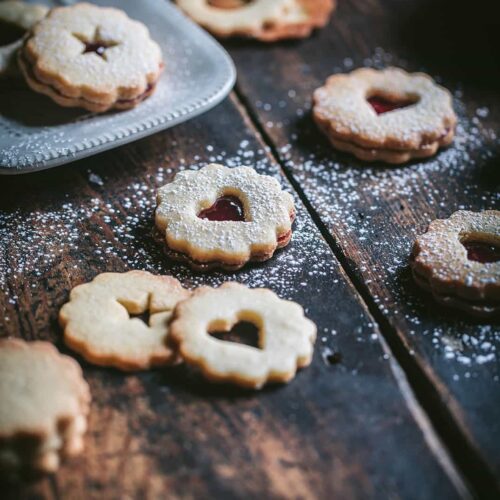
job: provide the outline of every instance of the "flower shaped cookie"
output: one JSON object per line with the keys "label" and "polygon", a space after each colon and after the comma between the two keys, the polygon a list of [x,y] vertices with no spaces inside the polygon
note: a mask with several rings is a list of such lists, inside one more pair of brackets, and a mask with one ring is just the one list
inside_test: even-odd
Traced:
{"label": "flower shaped cookie", "polygon": [[[152,367],[170,364],[177,361],[176,355],[166,343],[169,332],[168,321],[177,302],[188,297],[190,292],[184,289],[176,279],[169,276],[158,276],[142,271],[131,271],[126,273],[103,273],[96,277],[92,282],[75,287],[70,294],[70,300],[62,308],[59,315],[60,322],[64,329],[64,337],[65,343],[92,363],[105,366],[111,366],[125,371],[147,369]],[[147,312],[150,316],[144,322],[139,316]]]}
{"label": "flower shaped cookie", "polygon": [[453,140],[457,119],[452,106],[452,98],[448,91],[434,82],[429,76],[421,73],[410,74],[400,69],[390,68],[381,71],[363,67],[350,73],[331,76],[324,86],[314,92],[313,116],[319,127],[325,134],[336,149],[352,153],[360,159],[368,161],[380,161],[397,164],[434,155],[439,148],[449,145]]}
{"label": "flower shaped cookie", "polygon": [[215,266],[228,270],[239,269],[249,261],[263,261],[271,258],[276,249],[287,245],[292,235],[292,225],[295,215],[293,198],[289,193],[282,191],[279,182],[274,178],[259,174],[250,167],[229,168],[214,163],[198,171],[184,171],[177,174],[174,181],[159,189],[157,197],[156,225],[165,237],[170,257],[185,260],[195,269],[204,270]]}
{"label": "flower shaped cookie", "polygon": [[324,26],[327,22],[335,5],[335,0],[177,0],[177,4],[191,17],[197,22],[219,37],[240,36],[246,36],[269,42],[281,39],[292,38],[303,38],[309,36],[313,29]]}
{"label": "flower shaped cookie", "polygon": [[[188,364],[198,367],[207,378],[213,381],[233,383],[247,388],[259,388],[269,382],[286,382],[294,377],[297,369],[309,365],[311,361],[316,334],[316,326],[309,319],[305,318],[302,307],[294,302],[283,300],[268,289],[250,289],[238,283],[229,282],[216,289],[205,287],[197,289],[190,298],[177,306],[171,326],[171,339],[178,347],[181,356]],[[217,339],[210,335],[210,331],[228,331],[241,320],[252,323],[260,329],[258,348]]]}
{"label": "flower shaped cookie", "polygon": [[500,211],[488,210],[481,212],[457,211],[449,219],[432,221],[426,233],[418,237],[414,245],[411,266],[416,283],[423,288],[432,292],[436,300],[444,304],[461,309],[478,316],[487,317],[498,316],[500,312]]}

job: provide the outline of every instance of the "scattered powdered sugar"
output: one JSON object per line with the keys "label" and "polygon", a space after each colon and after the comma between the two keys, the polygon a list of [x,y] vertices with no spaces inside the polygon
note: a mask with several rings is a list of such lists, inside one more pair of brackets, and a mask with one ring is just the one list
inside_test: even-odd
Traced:
{"label": "scattered powdered sugar", "polygon": [[[171,180],[174,171],[200,168],[210,162],[218,162],[228,166],[253,165],[259,173],[271,175],[283,184],[283,178],[276,167],[270,165],[264,150],[254,151],[249,141],[242,141],[236,155],[217,152],[205,159],[197,158],[194,164],[187,165],[184,160],[175,169],[159,166],[152,176],[144,176],[117,189],[107,178],[105,170],[86,171],[86,178],[92,188],[80,204],[64,201],[32,210],[17,209],[11,212],[0,212],[0,248],[5,249],[0,256],[0,286],[10,304],[22,306],[23,302],[11,289],[11,283],[26,281],[38,287],[53,275],[54,267],[62,266],[68,275],[74,270],[91,270],[88,279],[101,272],[141,269],[157,274],[172,274],[190,288],[203,285],[215,286],[229,280],[235,280],[253,287],[272,288],[281,298],[298,300],[304,307],[307,314],[312,315],[316,296],[333,299],[338,290],[348,293],[336,263],[327,244],[323,240],[300,202],[296,199],[297,216],[290,245],[276,253],[272,259],[262,264],[251,264],[238,273],[211,272],[206,274],[194,273],[186,266],[170,262],[164,252],[164,245],[154,238],[154,212],[156,205],[155,195],[158,188]],[[317,343],[337,352],[336,332],[328,321],[322,328],[322,340]],[[367,322],[360,307],[359,323],[367,332],[359,335],[360,342],[365,342],[377,327]],[[103,198],[95,197],[95,190],[102,192]],[[214,148],[207,146],[207,150],[210,154]],[[65,297],[68,291],[60,291]],[[321,301],[317,307],[325,307]]]}
{"label": "scattered powdered sugar", "polygon": [[[454,360],[468,368],[456,367],[456,378],[472,376],[474,366],[490,364],[493,379],[499,378],[497,348],[500,338],[500,326],[481,324],[447,311],[416,289],[409,272],[408,261],[415,237],[424,232],[432,219],[448,217],[457,210],[494,209],[500,207],[500,194],[488,180],[489,170],[499,143],[496,132],[483,126],[481,120],[489,116],[489,109],[483,105],[472,111],[466,107],[461,88],[453,89],[454,105],[459,121],[453,145],[432,158],[400,167],[370,166],[347,155],[335,152],[324,139],[318,140],[318,132],[310,117],[312,86],[305,91],[290,90],[284,103],[268,103],[259,101],[255,103],[270,134],[278,137],[278,154],[295,178],[316,211],[335,237],[369,289],[381,312],[391,317],[393,323],[415,335],[415,347],[426,351],[428,344],[417,336],[432,336],[432,346],[446,359]],[[378,48],[372,57],[361,61],[345,60],[344,67],[333,67],[331,73],[344,72],[363,66],[382,68],[391,65],[406,67],[405,61],[398,60]],[[267,113],[272,109],[274,122],[269,126]]]}

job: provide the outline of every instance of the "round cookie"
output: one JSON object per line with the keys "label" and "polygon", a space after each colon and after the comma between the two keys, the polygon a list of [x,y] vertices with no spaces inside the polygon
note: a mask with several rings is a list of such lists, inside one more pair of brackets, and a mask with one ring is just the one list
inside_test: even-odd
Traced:
{"label": "round cookie", "polygon": [[[64,330],[64,340],[67,345],[92,363],[104,366],[111,366],[124,371],[141,370],[171,364],[177,361],[176,353],[166,344],[169,331],[168,323],[173,309],[179,300],[186,299],[190,294],[176,279],[169,276],[156,276],[144,271],[132,271],[125,273],[102,273],[89,283],[77,286],[71,292],[69,301],[62,308],[58,317]],[[149,313],[149,319],[147,323],[137,316]]]}
{"label": "round cookie", "polygon": [[451,144],[454,136],[457,119],[452,106],[452,98],[448,91],[434,82],[429,76],[421,73],[410,74],[398,68],[389,68],[381,71],[363,67],[348,74],[334,75],[328,79],[325,85],[314,92],[313,116],[318,126],[325,134],[336,149],[354,154],[358,158],[365,161],[382,161],[393,164],[400,164],[414,159],[432,156],[441,148]]}
{"label": "round cookie", "polygon": [[293,197],[282,190],[278,181],[270,176],[260,175],[250,167],[229,168],[214,163],[197,171],[184,171],[177,174],[173,182],[160,188],[157,195],[156,225],[165,237],[169,255],[174,259],[187,261],[196,270],[205,270],[216,267],[228,270],[238,269],[250,261],[262,261],[270,259],[276,250],[287,245],[292,237],[292,225],[295,215]]}
{"label": "round cookie", "polygon": [[315,28],[323,27],[327,22],[335,6],[335,0],[176,0],[179,7],[198,23],[217,36],[221,37],[240,36],[252,37],[267,42],[292,38],[303,38],[309,36]]}
{"label": "round cookie", "polygon": [[54,472],[58,468],[61,457],[75,455],[83,450],[83,435],[86,429],[86,418],[89,411],[90,396],[89,387],[83,378],[80,367],[75,360],[59,353],[53,345],[47,342],[26,342],[16,339],[2,339],[0,345],[0,468],[6,475],[18,475],[27,472]]}
{"label": "round cookie", "polygon": [[80,3],[73,6],[52,9],[46,18],[37,24],[19,52],[19,63],[27,82],[33,90],[47,95],[62,106],[81,107],[94,112],[102,112],[112,109],[126,109],[134,107],[153,93],[163,68],[161,49],[150,37],[148,29],[140,22],[132,20],[122,11],[114,8],[100,7],[86,3]]}
{"label": "round cookie", "polygon": [[418,285],[431,292],[436,300],[445,305],[454,307],[480,317],[492,317],[500,315],[500,211],[488,210],[481,212],[457,211],[449,219],[433,221],[425,234],[418,237],[414,245],[411,261],[413,276]]}
{"label": "round cookie", "polygon": [[[238,283],[229,282],[216,289],[205,287],[198,288],[189,299],[178,304],[174,312],[174,318],[171,325],[171,340],[178,346],[179,352],[185,362],[200,369],[203,375],[211,381],[226,382],[249,388],[257,389],[269,382],[287,382],[293,378],[297,370],[310,364],[316,335],[316,327],[310,320],[304,317],[304,312],[301,306],[293,302],[281,299],[268,289],[250,289]],[[232,327],[240,321],[250,322],[259,328],[259,348],[218,339],[211,336],[209,332],[230,331]]]}
{"label": "round cookie", "polygon": [[19,73],[16,61],[16,53],[22,45],[22,37],[39,21],[44,18],[49,10],[46,6],[37,4],[30,4],[17,0],[0,1],[0,78],[17,76]]}

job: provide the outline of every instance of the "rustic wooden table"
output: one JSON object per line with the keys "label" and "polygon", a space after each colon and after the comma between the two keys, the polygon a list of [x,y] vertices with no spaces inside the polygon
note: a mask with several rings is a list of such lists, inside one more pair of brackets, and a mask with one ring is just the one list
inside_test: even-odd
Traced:
{"label": "rustic wooden table", "polygon": [[[446,217],[459,208],[474,209],[499,208],[499,143],[495,136],[500,120],[498,85],[500,70],[497,51],[498,19],[487,13],[491,2],[476,0],[474,8],[453,0],[342,0],[330,26],[305,41],[264,45],[249,41],[226,42],[238,70],[238,85],[230,97],[213,111],[182,126],[80,162],[38,174],[0,179],[0,335],[51,340],[65,353],[56,317],[71,288],[102,272],[141,269],[178,276],[186,285],[215,284],[232,279],[254,286],[265,286],[302,304],[320,331],[313,364],[290,384],[253,393],[208,384],[185,367],[128,375],[82,363],[93,397],[85,454],[64,464],[57,475],[24,485],[0,483],[0,497],[95,498],[254,498],[411,498],[498,497],[500,493],[500,325],[475,322],[437,306],[414,287],[408,273],[408,258],[414,238],[436,217]],[[171,180],[180,168],[201,166],[213,160],[230,165],[247,164],[278,178],[296,197],[298,213],[292,245],[265,264],[246,268],[241,273],[200,275],[168,262],[152,235],[155,188]],[[453,91],[460,120],[456,143],[433,159],[399,168],[367,166],[332,150],[316,129],[310,115],[311,92],[330,74],[365,65],[381,67],[390,64],[429,72]]]}

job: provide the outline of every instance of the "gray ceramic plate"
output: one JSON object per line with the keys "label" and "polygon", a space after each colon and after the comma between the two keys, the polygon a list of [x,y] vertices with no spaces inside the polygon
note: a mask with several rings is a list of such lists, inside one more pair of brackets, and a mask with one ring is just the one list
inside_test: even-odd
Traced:
{"label": "gray ceramic plate", "polygon": [[153,37],[161,46],[167,66],[154,95],[133,110],[96,115],[80,110],[59,107],[48,98],[30,91],[22,82],[11,81],[0,85],[0,174],[18,174],[54,167],[122,145],[175,125],[202,113],[216,105],[230,92],[235,80],[235,68],[229,56],[217,42],[189,20],[167,0],[93,0],[95,4],[116,6],[126,11],[130,17],[140,20],[148,26]]}

